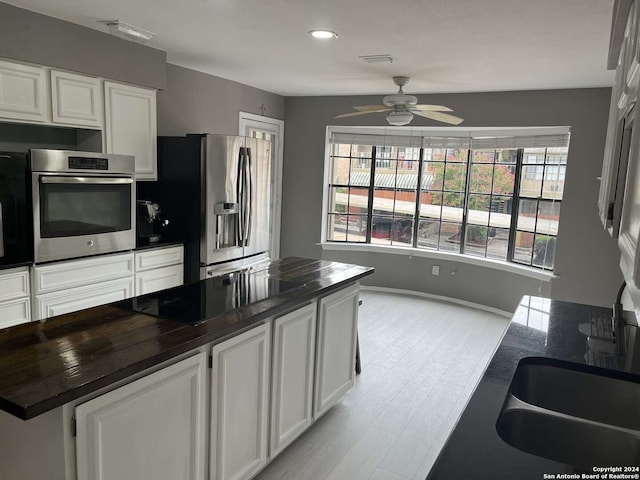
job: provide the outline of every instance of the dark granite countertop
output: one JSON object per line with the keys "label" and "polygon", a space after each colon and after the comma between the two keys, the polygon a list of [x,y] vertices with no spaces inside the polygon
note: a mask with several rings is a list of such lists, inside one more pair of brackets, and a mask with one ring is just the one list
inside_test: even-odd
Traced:
{"label": "dark granite countertop", "polygon": [[[289,257],[252,271],[248,276],[268,277],[275,281],[286,282],[291,288],[224,313],[214,312],[212,318],[196,325],[184,323],[134,311],[131,301],[111,304],[0,330],[0,408],[22,419],[29,419],[181,354],[206,344],[219,342],[245,331],[273,316],[287,312],[309,301],[342,288],[374,272],[372,268],[328,261]],[[191,291],[194,284],[171,289],[172,292]],[[143,302],[154,296],[137,297]],[[199,282],[216,282],[215,278]]]}
{"label": "dark granite countertop", "polygon": [[[523,452],[511,446],[501,439],[496,430],[496,422],[499,416],[514,373],[520,360],[527,357],[541,357],[632,373],[640,379],[639,341],[630,344],[626,355],[615,356],[594,352],[588,346],[587,335],[590,316],[611,316],[611,309],[525,296],[514,314],[512,321],[494,355],[429,475],[427,480],[497,479],[542,480],[545,474],[579,474],[585,470]],[[638,328],[627,326],[635,333]]]}

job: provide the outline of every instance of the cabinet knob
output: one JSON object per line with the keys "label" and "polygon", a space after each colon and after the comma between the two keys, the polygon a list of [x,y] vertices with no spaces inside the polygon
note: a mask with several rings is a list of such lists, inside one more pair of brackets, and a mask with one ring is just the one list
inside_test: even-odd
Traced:
{"label": "cabinet knob", "polygon": [[89,240],[87,243],[87,244],[89,247],[93,247],[94,246],[94,242],[93,240]]}

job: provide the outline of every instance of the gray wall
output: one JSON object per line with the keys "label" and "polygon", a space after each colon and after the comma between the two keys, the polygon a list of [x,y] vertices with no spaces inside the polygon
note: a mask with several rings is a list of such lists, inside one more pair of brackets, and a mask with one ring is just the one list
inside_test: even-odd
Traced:
{"label": "gray wall", "polygon": [[[560,277],[553,280],[550,292],[552,298],[591,304],[610,305],[622,277],[618,268],[619,254],[615,242],[607,236],[599,221],[597,210],[598,181],[603,155],[610,95],[610,88],[587,89],[457,94],[419,95],[420,103],[447,105],[466,120],[461,126],[509,127],[571,125],[571,140],[554,273]],[[380,104],[381,96],[346,96],[342,97],[287,97],[285,110],[286,126],[283,189],[282,240],[281,248],[282,256],[295,255],[361,263],[375,267],[378,272],[366,282],[375,285],[414,290],[466,300],[505,310],[513,310],[521,295],[545,293],[547,287],[537,280],[463,263],[416,257],[409,259],[397,255],[373,253],[348,253],[324,251],[318,246],[321,230],[325,129],[326,125],[385,125],[384,113],[335,120],[335,115],[351,111],[354,105]],[[443,126],[426,119],[415,117],[412,125]],[[441,277],[432,277],[429,270],[432,264],[442,265]]]}
{"label": "gray wall", "polygon": [[95,30],[12,6],[4,3],[0,3],[0,57],[59,68],[134,84],[160,89],[165,88],[166,76],[166,52],[132,42]]}
{"label": "gray wall", "polygon": [[238,134],[239,111],[261,115],[260,106],[265,105],[265,116],[280,119],[284,119],[284,97],[228,80],[167,63],[167,83],[166,90],[157,93],[158,134],[178,136],[188,133],[199,133]]}

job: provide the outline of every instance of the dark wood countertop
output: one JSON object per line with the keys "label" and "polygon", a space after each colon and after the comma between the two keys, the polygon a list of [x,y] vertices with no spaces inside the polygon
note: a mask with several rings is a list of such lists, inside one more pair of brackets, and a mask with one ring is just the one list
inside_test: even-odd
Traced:
{"label": "dark wood countertop", "polygon": [[290,257],[270,263],[266,270],[269,276],[298,284],[296,288],[217,316],[197,325],[190,325],[124,309],[116,304],[101,306],[40,321],[0,330],[0,409],[26,420],[53,409],[176,356],[206,344],[219,342],[245,331],[270,317],[281,314],[315,298],[328,294],[373,273],[373,268],[328,261]]}

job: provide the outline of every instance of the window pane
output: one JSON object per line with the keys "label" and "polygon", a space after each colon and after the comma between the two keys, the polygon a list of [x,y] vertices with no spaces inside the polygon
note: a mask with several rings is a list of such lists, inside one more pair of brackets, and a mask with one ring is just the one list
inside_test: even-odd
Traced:
{"label": "window pane", "polygon": [[545,167],[545,178],[543,184],[542,198],[562,199],[564,186],[564,182],[566,170],[566,166],[562,165],[555,166],[553,165],[549,165]]}
{"label": "window pane", "polygon": [[488,242],[486,256],[494,259],[506,261],[507,255],[509,235],[509,229],[503,229],[490,227],[488,230]]}
{"label": "window pane", "polygon": [[489,219],[490,195],[484,195],[470,194],[469,197],[468,220],[469,223],[477,225],[488,225]]}
{"label": "window pane", "polygon": [[329,202],[329,213],[345,213],[347,208],[348,200],[348,189],[344,187],[331,187],[329,194],[330,197]]}
{"label": "window pane", "polygon": [[538,198],[541,194],[544,166],[530,166],[524,165],[522,171],[522,175],[519,195],[521,196]]}
{"label": "window pane", "polygon": [[391,184],[390,186],[393,187],[394,185],[394,181],[393,177],[395,176],[398,162],[395,160],[380,159],[376,158],[376,171],[375,184],[381,186]]}
{"label": "window pane", "polygon": [[538,219],[536,228],[536,232],[546,234],[557,235],[560,212],[560,202],[546,201],[541,200],[538,205]]}
{"label": "window pane", "polygon": [[511,222],[511,210],[513,202],[513,198],[504,196],[493,196],[491,200],[490,209],[489,225],[495,227],[506,228],[510,228]]}
{"label": "window pane", "polygon": [[336,184],[345,184],[349,183],[350,165],[351,162],[349,158],[333,157],[332,167],[331,183]]}
{"label": "window pane", "polygon": [[441,192],[423,192],[421,196],[420,212],[420,216],[432,218],[436,219],[440,219],[442,207],[441,208],[442,200],[442,196],[443,196]]}
{"label": "window pane", "polygon": [[366,232],[367,216],[362,216],[348,215],[347,220],[347,241],[352,242],[366,242]]}
{"label": "window pane", "polygon": [[387,214],[391,215],[393,213],[395,198],[395,190],[385,189],[375,189],[374,192],[373,205],[373,209],[378,213]]}
{"label": "window pane", "polygon": [[419,222],[418,237],[418,247],[438,249],[438,241],[440,233],[440,222],[421,218]]}
{"label": "window pane", "polygon": [[372,226],[372,243],[378,244],[391,245],[391,241],[393,228],[394,224],[394,220],[392,216],[374,216]]}
{"label": "window pane", "polygon": [[520,230],[532,231],[531,232],[535,231],[536,222],[536,218],[538,210],[538,204],[537,200],[531,200],[521,199],[519,203],[519,207],[517,224],[517,228]]}
{"label": "window pane", "polygon": [[392,230],[392,245],[411,246],[413,237],[413,224],[414,226],[413,218],[409,216],[403,216],[399,217],[395,217]]}
{"label": "window pane", "polygon": [[464,192],[466,180],[466,164],[454,164],[448,163],[445,168],[444,177],[444,189],[449,191]]}
{"label": "window pane", "polygon": [[446,149],[446,153],[443,158],[448,162],[463,163],[467,163],[468,159],[469,151],[466,149]]}
{"label": "window pane", "polygon": [[346,241],[347,221],[347,215],[334,215],[330,214],[328,217],[327,230],[327,239],[331,241]]}
{"label": "window pane", "polygon": [[568,148],[566,147],[556,147],[554,148],[548,148],[546,153],[546,163],[555,164],[560,164],[558,163],[566,164],[567,160]]}
{"label": "window pane", "polygon": [[426,190],[429,189],[436,190],[440,190],[443,188],[444,172],[445,164],[438,162],[424,162],[423,169],[423,178],[425,178],[426,182],[423,181],[422,189]]}
{"label": "window pane", "polygon": [[351,145],[349,144],[333,144],[332,152],[331,156],[338,156],[349,157],[351,153]]}
{"label": "window pane", "polygon": [[470,191],[478,193],[490,193],[492,187],[493,165],[481,164],[473,164],[472,167],[470,181]]}
{"label": "window pane", "polygon": [[462,222],[463,215],[464,195],[463,193],[444,193],[443,198],[442,219],[447,221]]}
{"label": "window pane", "polygon": [[460,251],[461,225],[460,223],[449,223],[443,222],[440,229],[439,250],[444,251],[451,251],[458,252]]}
{"label": "window pane", "polygon": [[473,151],[473,157],[472,161],[475,163],[493,163],[495,156],[495,152],[492,148],[492,150],[477,150]]}
{"label": "window pane", "polygon": [[520,263],[523,263],[527,265],[531,265],[532,256],[533,252],[534,234],[527,232],[517,231],[515,239],[514,260]]}
{"label": "window pane", "polygon": [[484,226],[472,225],[468,225],[466,230],[465,239],[464,253],[476,256],[486,257],[486,246],[488,238],[488,228]]}
{"label": "window pane", "polygon": [[496,165],[493,174],[493,179],[492,194],[503,194],[512,195],[514,190],[516,166]]}
{"label": "window pane", "polygon": [[556,238],[555,237],[543,235],[536,235],[534,242],[533,265],[545,268],[553,268],[554,263]]}
{"label": "window pane", "polygon": [[504,149],[496,151],[496,163],[500,163],[517,164],[517,157],[518,149]]}
{"label": "window pane", "polygon": [[546,150],[545,148],[528,148],[523,150],[523,164],[543,164],[544,162]]}

